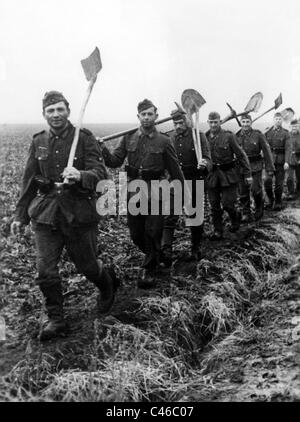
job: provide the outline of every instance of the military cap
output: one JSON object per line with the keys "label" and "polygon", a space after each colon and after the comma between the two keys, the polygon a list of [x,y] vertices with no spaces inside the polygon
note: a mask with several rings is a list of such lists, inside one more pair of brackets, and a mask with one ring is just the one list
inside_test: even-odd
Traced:
{"label": "military cap", "polygon": [[153,102],[147,99],[142,100],[144,101],[139,102],[137,109],[138,109],[138,113],[139,113],[152,107],[154,107],[155,111],[157,110],[157,107],[152,103]]}
{"label": "military cap", "polygon": [[186,112],[183,110],[176,109],[171,112],[171,116],[173,120],[174,121],[185,120],[186,118]]}
{"label": "military cap", "polygon": [[241,120],[245,119],[246,121],[246,119],[252,121],[252,118],[250,114],[245,114],[247,115],[243,115],[241,118]]}
{"label": "military cap", "polygon": [[278,117],[282,117],[282,116],[280,112],[276,112],[274,115],[274,118]]}
{"label": "military cap", "polygon": [[291,125],[295,125],[299,124],[299,121],[297,119],[293,119],[290,123]]}
{"label": "military cap", "polygon": [[219,113],[217,112],[210,112],[208,116],[208,120],[220,120],[220,118],[221,118]]}
{"label": "military cap", "polygon": [[52,90],[53,91],[46,92],[43,99],[42,103],[43,107],[43,111],[47,106],[63,101],[69,109],[69,103],[61,92],[56,91]]}

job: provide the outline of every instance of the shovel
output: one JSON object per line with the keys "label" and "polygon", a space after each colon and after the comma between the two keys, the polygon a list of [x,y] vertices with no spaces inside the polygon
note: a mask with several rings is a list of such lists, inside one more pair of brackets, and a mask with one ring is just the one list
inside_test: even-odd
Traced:
{"label": "shovel", "polygon": [[[195,90],[191,89],[186,89],[188,90],[183,91],[181,99],[182,105],[186,112],[192,124],[193,136],[194,143],[198,164],[202,157],[202,153],[201,146],[200,137],[199,130],[200,132],[199,121],[199,110],[206,102],[202,96]],[[195,113],[195,121],[194,123],[193,116]]]}
{"label": "shovel", "polygon": [[257,92],[251,97],[246,106],[243,113],[235,114],[231,113],[230,115],[224,118],[221,122],[221,124],[223,124],[230,120],[234,118],[239,118],[237,117],[243,116],[250,113],[251,112],[257,112],[259,109],[261,105],[263,99],[263,95],[261,92]]}
{"label": "shovel", "polygon": [[[192,124],[192,131],[194,144],[198,166],[199,169],[200,160],[202,159],[202,152],[200,136],[199,117],[199,110],[206,102],[204,98],[194,89],[188,89],[183,92],[181,98],[182,105],[186,112]],[[204,190],[204,180],[201,180],[200,189],[200,194],[201,198],[200,205],[201,206],[200,213],[200,220],[197,225],[201,225],[204,220],[204,201],[205,197]],[[188,218],[186,221],[186,226],[191,226],[193,219]],[[195,114],[195,121],[194,123],[193,116]]]}
{"label": "shovel", "polygon": [[[75,154],[79,138],[79,134],[87,104],[89,100],[92,90],[97,79],[98,74],[102,68],[102,65],[99,48],[97,46],[92,53],[88,58],[81,60],[81,64],[86,78],[89,83],[82,107],[79,116],[75,131],[74,137],[71,148],[68,160],[67,167],[71,167],[73,166]],[[66,177],[63,183],[68,183],[68,179]]]}
{"label": "shovel", "polygon": [[274,106],[269,109],[255,119],[254,118],[253,123],[265,115],[273,110],[279,109],[278,108],[282,103],[283,102],[282,99],[282,95],[280,92],[280,95],[276,98],[274,102]]}

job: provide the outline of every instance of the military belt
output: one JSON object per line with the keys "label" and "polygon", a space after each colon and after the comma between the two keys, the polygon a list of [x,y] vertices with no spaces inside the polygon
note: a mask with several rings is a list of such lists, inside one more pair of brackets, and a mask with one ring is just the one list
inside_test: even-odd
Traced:
{"label": "military belt", "polygon": [[229,170],[235,167],[235,161],[233,161],[231,162],[222,164],[214,163],[213,166],[213,170],[217,170],[219,169],[224,171]]}
{"label": "military belt", "polygon": [[262,160],[262,156],[260,154],[258,155],[248,156],[249,161],[250,163],[255,162]]}
{"label": "military belt", "polygon": [[285,153],[285,148],[272,148],[272,152],[279,153]]}
{"label": "military belt", "polygon": [[161,171],[157,171],[146,169],[140,169],[129,165],[125,165],[125,170],[130,178],[139,178],[144,180],[147,181],[159,179],[163,174],[163,172]]}

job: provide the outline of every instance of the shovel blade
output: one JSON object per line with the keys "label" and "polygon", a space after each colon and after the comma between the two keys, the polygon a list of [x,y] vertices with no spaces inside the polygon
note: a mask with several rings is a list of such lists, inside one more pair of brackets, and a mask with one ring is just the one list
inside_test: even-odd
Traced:
{"label": "shovel blade", "polygon": [[85,59],[81,60],[81,64],[85,74],[87,80],[90,81],[95,78],[102,68],[102,65],[99,48],[97,46],[90,56]]}
{"label": "shovel blade", "polygon": [[252,112],[258,112],[259,109],[262,103],[263,98],[263,94],[261,92],[257,92],[251,97],[245,108],[245,112],[249,113]]}
{"label": "shovel blade", "polygon": [[184,91],[183,92],[181,98],[182,105],[183,107],[190,116],[198,111],[206,102],[204,98],[197,91],[193,89],[188,89]]}
{"label": "shovel blade", "polygon": [[283,110],[282,109],[281,114],[283,119],[285,123],[289,124],[293,119],[295,115],[295,113],[293,109],[291,108],[287,108]]}
{"label": "shovel blade", "polygon": [[280,94],[275,100],[275,110],[282,105],[283,100],[282,99],[282,95],[280,92]]}

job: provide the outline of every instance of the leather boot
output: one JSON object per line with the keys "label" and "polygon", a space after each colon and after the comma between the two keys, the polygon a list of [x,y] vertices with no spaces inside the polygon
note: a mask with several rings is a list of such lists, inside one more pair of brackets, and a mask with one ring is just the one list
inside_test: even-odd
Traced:
{"label": "leather boot", "polygon": [[150,289],[156,287],[157,283],[157,277],[156,270],[146,269],[144,269],[142,276],[140,280],[139,279],[137,285],[139,288],[146,289]]}
{"label": "leather boot", "polygon": [[287,184],[288,194],[286,199],[289,200],[293,200],[295,197],[295,192],[294,183],[292,179],[288,178],[287,180]]}
{"label": "leather boot", "polygon": [[191,249],[191,253],[188,258],[189,261],[197,261],[201,260],[201,250],[200,245],[203,232],[203,225],[199,227],[191,227],[191,238],[192,242]]}
{"label": "leather boot", "polygon": [[172,228],[166,228],[163,230],[162,243],[162,247],[160,257],[160,262],[163,263],[166,268],[170,268],[172,264],[172,248],[174,237],[174,229]]}
{"label": "leather boot", "polygon": [[252,221],[252,215],[250,205],[250,197],[248,196],[243,196],[245,197],[240,197],[240,202],[242,210],[242,214],[241,221],[243,223],[248,223]]}
{"label": "leather boot", "polygon": [[69,329],[64,319],[63,312],[63,299],[61,283],[59,282],[48,286],[41,284],[40,287],[45,299],[45,303],[48,315],[48,320],[42,330],[40,334],[40,341],[46,341],[58,336],[64,333]]}
{"label": "leather boot", "polygon": [[254,216],[256,221],[261,219],[263,217],[264,209],[264,202],[262,194],[258,194],[260,195],[254,195],[255,207],[255,214]]}
{"label": "leather boot", "polygon": [[120,285],[120,282],[115,273],[113,267],[104,268],[102,261],[98,259],[99,271],[99,275],[98,279],[94,282],[100,293],[97,299],[97,307],[99,313],[107,313],[111,308],[113,304],[115,298],[115,294],[117,290]]}
{"label": "leather boot", "polygon": [[231,225],[229,229],[230,232],[234,233],[238,231],[240,227],[241,219],[241,214],[240,210],[236,209],[233,211],[229,211],[229,215],[231,220]]}

